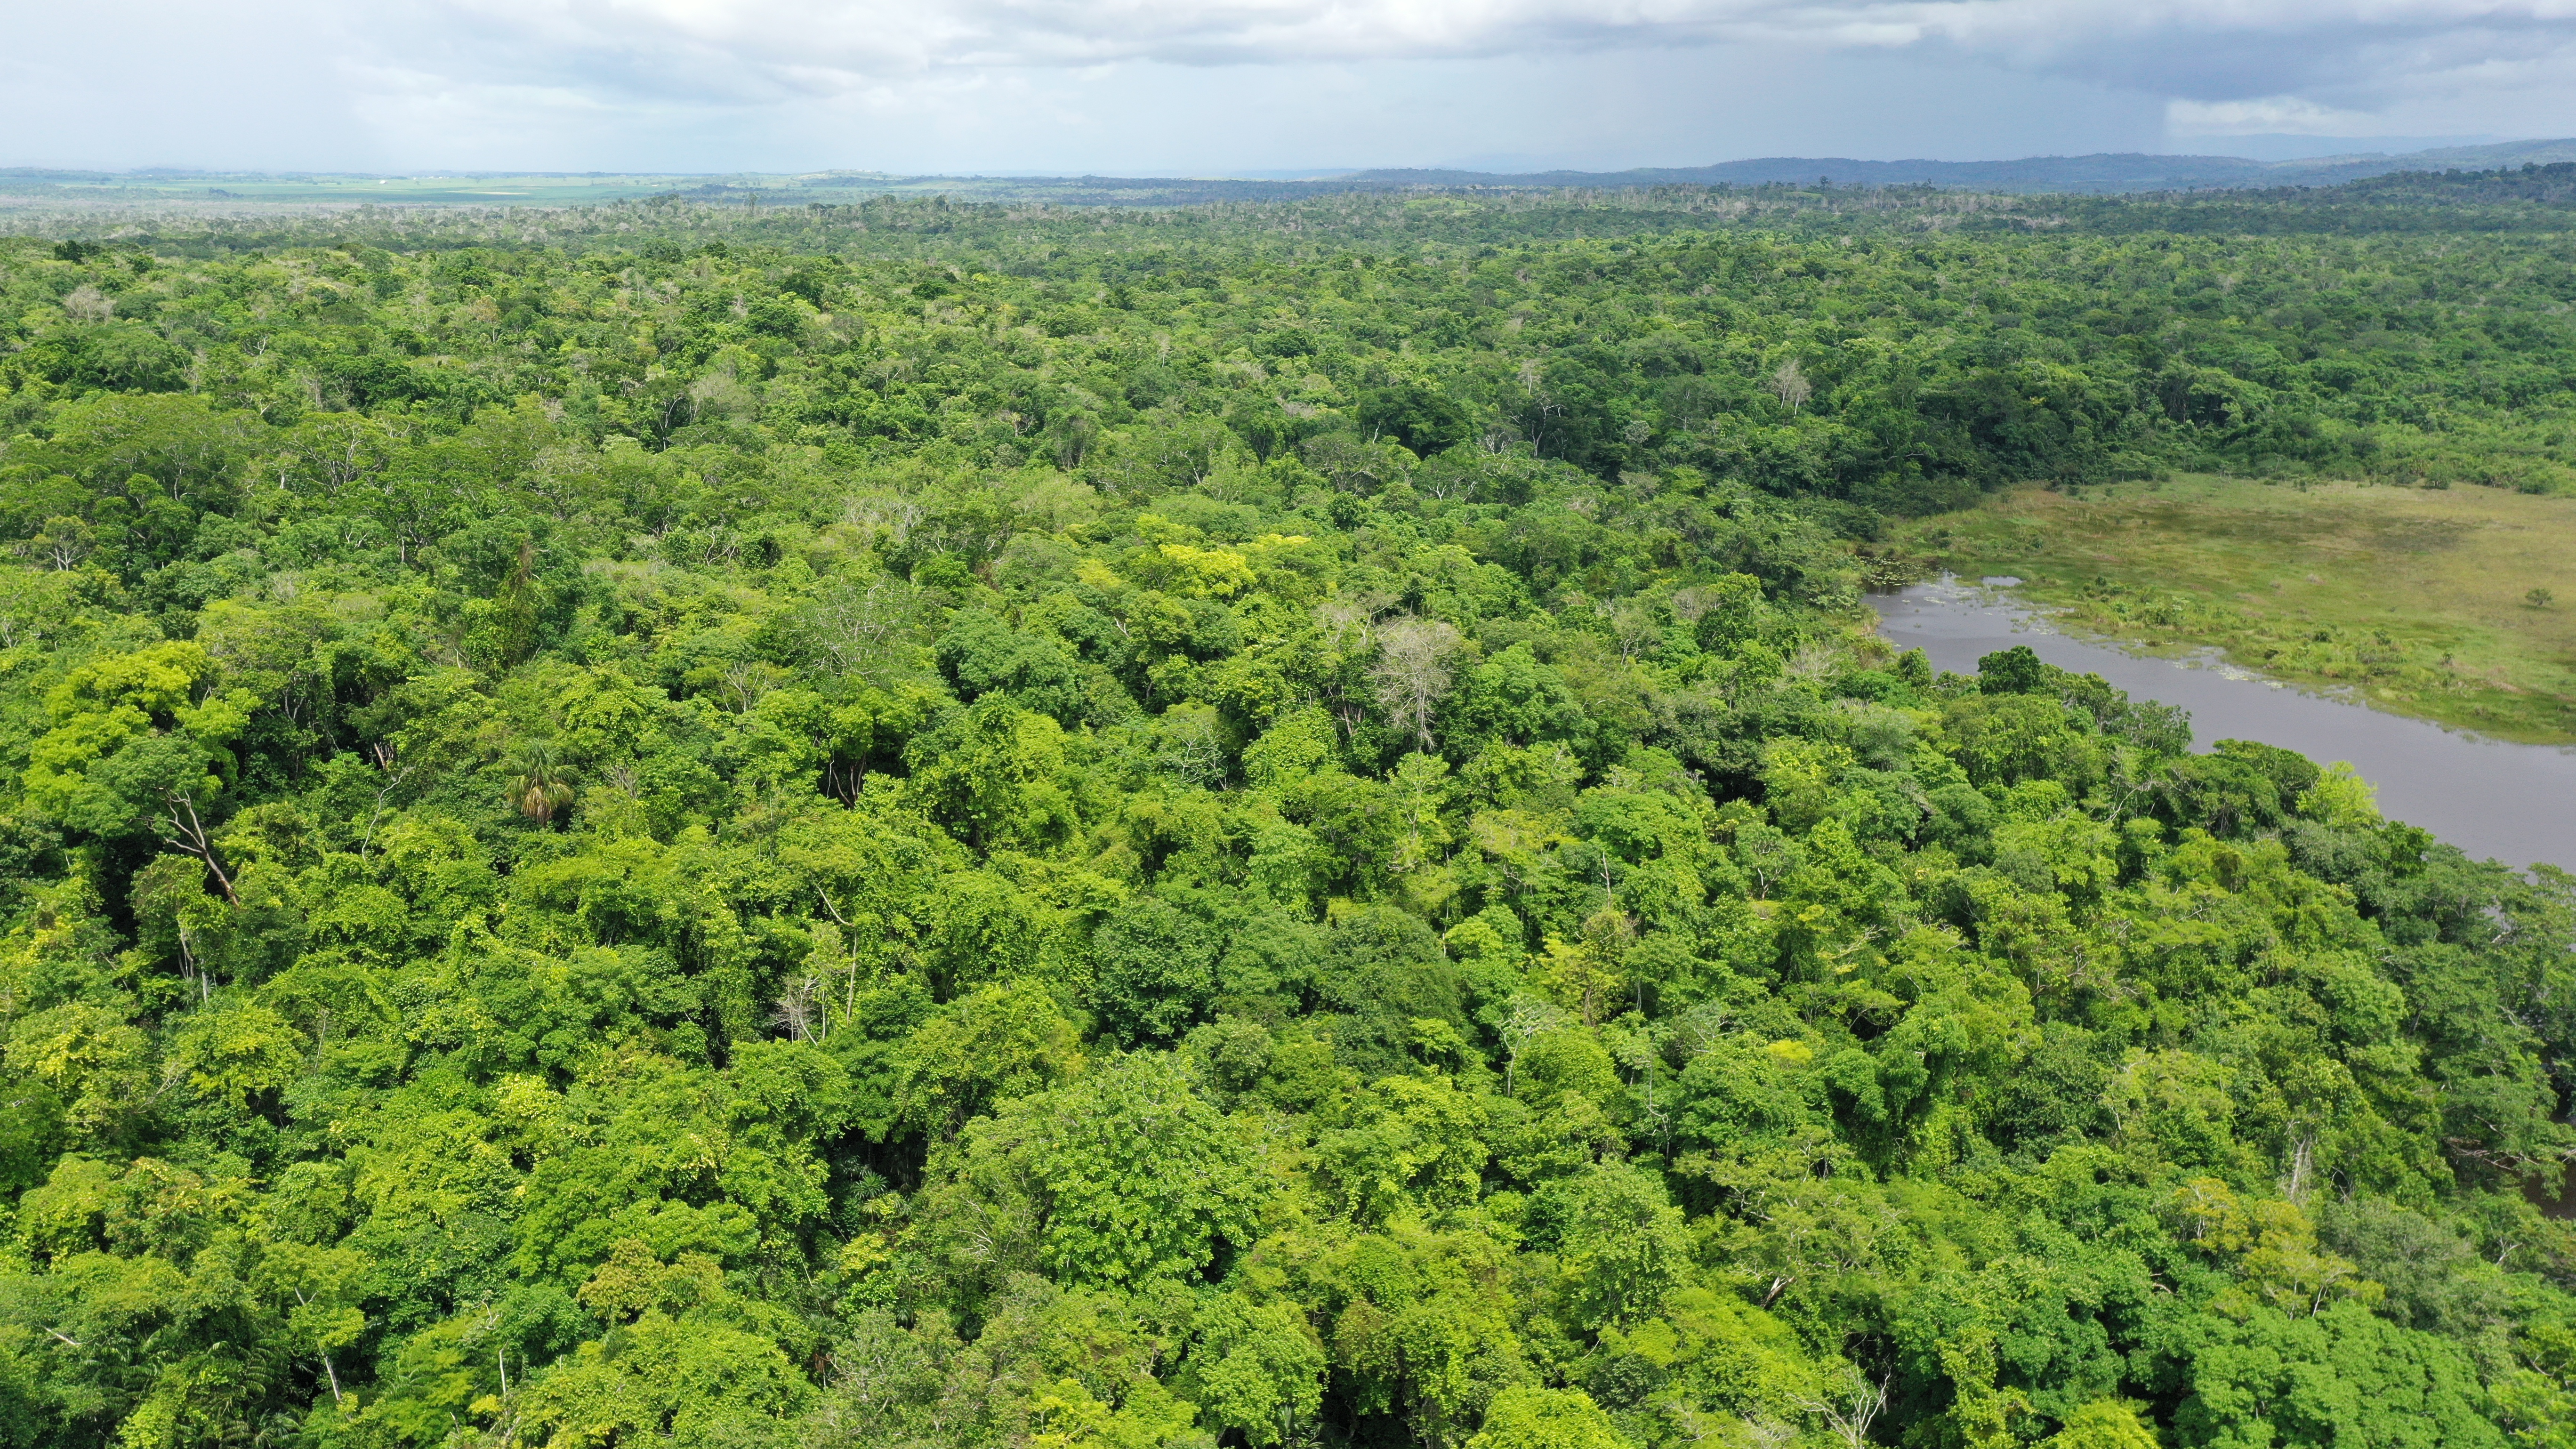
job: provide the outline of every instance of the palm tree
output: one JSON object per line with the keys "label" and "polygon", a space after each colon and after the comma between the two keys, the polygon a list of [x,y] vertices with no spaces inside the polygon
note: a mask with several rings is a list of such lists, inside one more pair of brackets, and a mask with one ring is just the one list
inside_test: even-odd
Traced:
{"label": "palm tree", "polygon": [[549,745],[537,740],[522,743],[505,764],[512,776],[504,798],[524,816],[548,825],[558,811],[572,802],[576,792],[565,768],[555,759]]}

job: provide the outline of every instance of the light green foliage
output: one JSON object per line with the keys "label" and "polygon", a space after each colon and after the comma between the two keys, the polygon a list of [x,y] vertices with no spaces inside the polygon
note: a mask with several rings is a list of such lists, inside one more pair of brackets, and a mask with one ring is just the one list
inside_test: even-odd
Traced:
{"label": "light green foliage", "polygon": [[243,689],[201,700],[199,687],[214,667],[203,647],[179,642],[103,659],[76,669],[46,697],[51,728],[29,746],[24,789],[30,806],[76,830],[111,836],[139,831],[160,812],[182,809],[181,802],[200,802],[209,810],[224,784],[215,752],[243,728],[256,697]]}
{"label": "light green foliage", "polygon": [[2183,1442],[2198,1445],[2344,1441],[2400,1445],[2498,1445],[2505,1436],[2486,1416],[2474,1366],[2461,1347],[2424,1335],[2408,1335],[2351,1300],[2304,1319],[2269,1308],[2254,1309],[2240,1326],[2221,1319],[2206,1324],[2207,1338],[2194,1354],[2190,1394],[2177,1413],[2176,1429]]}
{"label": "light green foliage", "polygon": [[1322,1398],[1325,1355],[1306,1316],[1292,1302],[1253,1303],[1229,1294],[1203,1308],[1192,1324],[1193,1342],[1188,1372],[1212,1428],[1237,1431],[1252,1445],[1277,1445],[1313,1423]]}
{"label": "light green foliage", "polygon": [[1657,1314],[1667,1294],[1687,1279],[1692,1246],[1681,1209],[1669,1203],[1659,1176],[1624,1165],[1606,1165],[1569,1182],[1561,1200],[1564,1223],[1560,1263],[1572,1320],[1591,1332],[1634,1325]]}
{"label": "light green foliage", "polygon": [[[739,218],[673,203],[567,218],[545,243],[427,235],[221,248],[201,237],[68,253],[0,238],[0,1080],[0,1442],[35,1449],[1347,1445],[1986,1449],[2562,1445],[2576,1421],[2576,1240],[2530,1202],[2575,1145],[2558,1099],[2576,1043],[2570,883],[2487,868],[2378,813],[2364,784],[2253,741],[2191,755],[2178,720],[2008,650],[1970,680],[1889,651],[1855,606],[1877,511],[1941,507],[2018,478],[2092,479],[2215,454],[2283,467],[2431,456],[2557,408],[2555,252],[2512,235],[2415,251],[2391,242],[1913,233],[1839,211],[1852,242],[1714,227],[1716,211],[1424,197],[1327,212],[1010,215],[913,201]],[[2478,332],[2451,366],[2383,339]],[[58,306],[78,286],[118,299],[107,323]]]}
{"label": "light green foliage", "polygon": [[727,1443],[791,1412],[807,1394],[803,1382],[770,1338],[717,1322],[687,1323],[653,1311],[626,1329],[613,1358],[600,1340],[582,1345],[528,1390],[518,1429],[529,1441],[564,1448],[647,1438],[691,1446]]}
{"label": "light green foliage", "polygon": [[1083,1064],[1079,1038],[1048,992],[1031,981],[985,987],[949,1002],[905,1039],[900,1056],[900,1109],[904,1123],[941,1139],[954,1137],[969,1121],[1008,1099],[1030,1094],[1078,1072]]}
{"label": "light green foliage", "polygon": [[228,1004],[195,1017],[171,1042],[167,1073],[199,1097],[239,1104],[256,1095],[279,1093],[294,1081],[303,1066],[300,1035],[276,1011],[250,1003]]}
{"label": "light green foliage", "polygon": [[993,1117],[976,1119],[936,1165],[947,1182],[927,1210],[925,1237],[943,1253],[970,1255],[994,1268],[1042,1269],[1073,1283],[1118,1285],[1198,1272],[1223,1245],[1247,1245],[1254,1235],[1254,1208],[1261,1195],[1250,1144],[1237,1126],[1199,1097],[1168,1057],[1136,1054],[1095,1069],[1068,1086],[1011,1100]]}
{"label": "light green foliage", "polygon": [[2100,1400],[2085,1405],[2071,1413],[2057,1432],[2045,1442],[2060,1449],[2152,1449],[2157,1441],[2151,1429],[2141,1421],[2135,1406],[2120,1401]]}
{"label": "light green foliage", "polygon": [[2350,762],[2336,762],[2327,766],[2314,785],[2300,795],[2297,802],[2300,812],[2334,826],[2344,828],[2376,826],[2382,820],[2376,801],[2376,788],[2360,777]]}
{"label": "light green foliage", "polygon": [[1323,1136],[1318,1143],[1319,1164],[1355,1219],[1372,1223],[1472,1205],[1480,1194],[1490,1151],[1483,1137],[1488,1128],[1488,1101],[1441,1078],[1389,1077],[1352,1104],[1348,1126]]}
{"label": "light green foliage", "polygon": [[1627,1443],[1610,1420],[1583,1392],[1514,1387],[1497,1396],[1479,1433],[1467,1441],[1470,1449],[1624,1449]]}

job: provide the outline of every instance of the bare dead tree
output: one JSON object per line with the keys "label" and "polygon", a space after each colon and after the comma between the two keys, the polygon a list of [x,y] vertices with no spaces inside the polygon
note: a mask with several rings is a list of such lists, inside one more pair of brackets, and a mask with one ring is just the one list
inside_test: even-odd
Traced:
{"label": "bare dead tree", "polygon": [[1154,763],[1182,778],[1213,788],[1222,788],[1226,770],[1226,754],[1222,726],[1216,711],[1203,705],[1182,705],[1171,708],[1161,717]]}
{"label": "bare dead tree", "polygon": [[1463,639],[1454,627],[1442,621],[1406,616],[1387,621],[1376,628],[1381,653],[1370,674],[1379,699],[1393,721],[1414,730],[1420,748],[1427,751],[1434,745],[1429,723],[1436,705],[1449,693],[1453,681],[1448,661],[1463,647]]}
{"label": "bare dead tree", "polygon": [[116,301],[93,286],[82,285],[63,297],[61,305],[66,314],[81,322],[97,323],[107,321],[114,313]]}
{"label": "bare dead tree", "polygon": [[92,552],[94,545],[93,531],[85,521],[69,517],[47,518],[42,532],[26,548],[40,552],[55,572],[68,572],[77,568]]}
{"label": "bare dead tree", "polygon": [[770,1021],[796,1041],[820,1041],[829,1035],[831,1002],[817,976],[809,972],[796,977],[775,1002]]}
{"label": "bare dead tree", "polygon": [[233,883],[221,865],[208,833],[189,795],[175,792],[168,796],[171,812],[156,822],[164,827],[163,840],[175,848],[202,861],[230,904],[239,908],[241,902]]}
{"label": "bare dead tree", "polygon": [[384,783],[376,792],[358,853],[363,858],[372,843],[372,833],[382,815],[387,797],[399,786],[411,768],[395,769],[396,749],[390,742],[378,741],[367,746],[367,751],[384,777]]}
{"label": "bare dead tree", "polygon": [[1887,1404],[1886,1383],[1872,1383],[1855,1368],[1842,1392],[1818,1392],[1796,1391],[1790,1396],[1800,1409],[1823,1419],[1836,1438],[1848,1449],[1867,1449],[1869,1428]]}
{"label": "bare dead tree", "polygon": [[1792,358],[1782,363],[1769,380],[1769,389],[1795,415],[1812,396],[1812,387],[1796,360]]}
{"label": "bare dead tree", "polygon": [[824,590],[800,617],[806,655],[836,672],[871,681],[880,677],[901,654],[918,621],[919,601],[913,585],[885,575],[871,575],[863,581],[844,581]]}

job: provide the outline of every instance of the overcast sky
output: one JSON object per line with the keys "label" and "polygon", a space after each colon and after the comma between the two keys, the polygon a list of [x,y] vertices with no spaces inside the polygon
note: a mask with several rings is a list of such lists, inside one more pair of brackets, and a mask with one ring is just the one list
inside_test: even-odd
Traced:
{"label": "overcast sky", "polygon": [[0,0],[0,164],[408,171],[456,169],[1191,173],[1350,166],[1629,167],[1776,155],[1967,159],[2106,150],[2279,151],[2287,142],[2227,144],[2246,134],[2317,136],[2320,152],[2354,139],[2576,136],[2576,0],[1169,0],[80,0]]}

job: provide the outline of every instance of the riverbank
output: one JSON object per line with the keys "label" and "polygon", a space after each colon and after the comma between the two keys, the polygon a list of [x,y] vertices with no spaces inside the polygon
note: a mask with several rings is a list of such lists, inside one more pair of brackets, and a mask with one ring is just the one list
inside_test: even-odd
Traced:
{"label": "riverbank", "polygon": [[2565,805],[2576,797],[2576,750],[2507,743],[2316,695],[2237,669],[2150,657],[2057,633],[2018,601],[2019,589],[1989,589],[1954,581],[1933,581],[1870,597],[1884,636],[1901,648],[1922,648],[1935,668],[1957,673],[1973,672],[1980,657],[2018,644],[2032,647],[2043,660],[2074,672],[2098,674],[2136,699],[2151,699],[2189,711],[2196,749],[2227,738],[2258,740],[2298,751],[2318,762],[2349,761],[2376,787],[2386,815],[2426,828],[2478,858],[2492,857],[2518,868],[2537,862],[2576,869],[2576,816]]}
{"label": "riverbank", "polygon": [[2511,741],[2576,743],[2576,499],[2523,495],[2476,487],[2424,490],[2341,483],[2276,483],[2185,477],[2065,492],[2034,488],[1998,494],[1977,508],[1910,522],[1891,539],[1903,564],[1924,572],[2017,576],[2023,599],[2054,611],[2059,628],[2163,655],[2217,649],[2231,662],[2292,683],[2347,693],[2378,708]]}
{"label": "riverbank", "polygon": [[2497,859],[2517,868],[2538,861],[2576,870],[2576,750],[2507,743],[2313,694],[2241,670],[2139,655],[2060,634],[2021,605],[2017,590],[1937,580],[1869,598],[1888,642],[1927,654],[1937,669],[1967,674],[1990,653],[2025,644],[2058,668],[2101,676],[2134,697],[2182,707],[2192,714],[2192,745],[2205,751],[2217,740],[2258,740],[2302,753],[2318,763],[2349,760],[2380,793],[2380,810],[2438,835],[2477,859]]}

